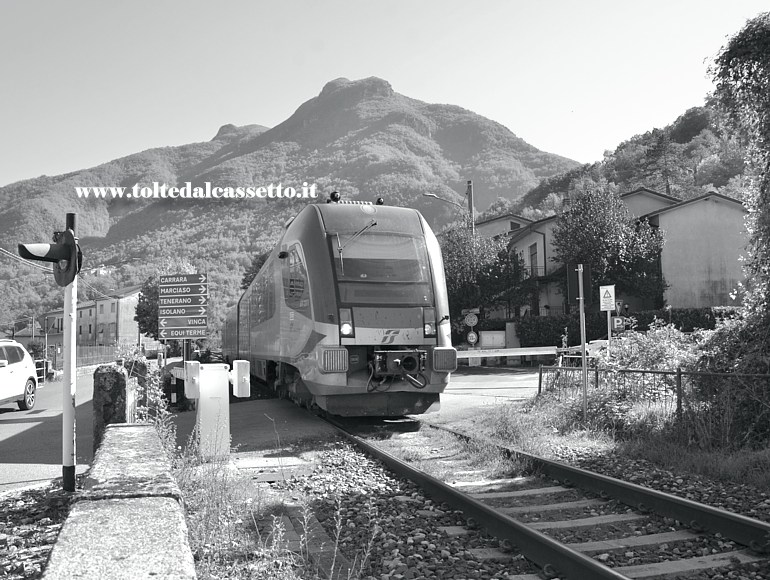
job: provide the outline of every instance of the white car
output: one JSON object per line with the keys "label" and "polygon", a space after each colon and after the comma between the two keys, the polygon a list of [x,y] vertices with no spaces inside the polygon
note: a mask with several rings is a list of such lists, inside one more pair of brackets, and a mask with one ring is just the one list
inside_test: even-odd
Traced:
{"label": "white car", "polygon": [[34,361],[31,356],[21,344],[13,340],[5,339],[0,339],[0,404],[16,401],[20,410],[28,410],[33,408],[36,400],[37,380],[37,373]]}

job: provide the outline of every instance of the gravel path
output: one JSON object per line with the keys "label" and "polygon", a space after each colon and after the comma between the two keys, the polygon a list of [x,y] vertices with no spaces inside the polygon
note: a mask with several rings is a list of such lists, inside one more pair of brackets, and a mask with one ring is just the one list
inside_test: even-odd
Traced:
{"label": "gravel path", "polygon": [[28,579],[41,577],[43,568],[68,512],[72,494],[63,491],[60,485],[52,484],[45,487],[9,492],[0,495],[0,577],[11,579]]}

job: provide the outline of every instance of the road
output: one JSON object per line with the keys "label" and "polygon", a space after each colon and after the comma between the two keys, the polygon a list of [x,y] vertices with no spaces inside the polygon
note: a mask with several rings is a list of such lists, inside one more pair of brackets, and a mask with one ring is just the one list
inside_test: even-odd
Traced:
{"label": "road", "polygon": [[526,400],[537,394],[538,384],[538,369],[530,367],[472,367],[462,366],[451,375],[450,384],[441,397],[441,407],[437,416],[444,420],[449,420],[459,415],[468,413],[472,409],[477,411],[485,407],[516,401]]}
{"label": "road", "polygon": [[[18,488],[47,483],[61,476],[62,468],[62,381],[51,381],[38,390],[38,398],[35,408],[29,411],[20,411],[15,404],[0,405],[0,493]],[[509,367],[463,367],[453,374],[449,386],[441,398],[441,409],[438,415],[442,420],[450,420],[473,409],[531,397],[537,392],[538,369]],[[90,371],[77,377],[76,412],[76,439],[77,473],[84,473],[92,459],[92,407],[93,377]],[[253,420],[253,416],[239,406],[231,406],[231,427],[233,432],[247,432],[250,427],[246,423]],[[178,418],[180,437],[191,429],[195,413],[181,413]]]}
{"label": "road", "polygon": [[[28,411],[20,411],[15,403],[0,404],[0,493],[13,489],[46,483],[62,475],[62,380],[48,382],[37,391],[36,407]],[[92,411],[93,375],[89,373],[77,377],[76,410],[76,440],[77,474],[84,473],[92,459]]]}

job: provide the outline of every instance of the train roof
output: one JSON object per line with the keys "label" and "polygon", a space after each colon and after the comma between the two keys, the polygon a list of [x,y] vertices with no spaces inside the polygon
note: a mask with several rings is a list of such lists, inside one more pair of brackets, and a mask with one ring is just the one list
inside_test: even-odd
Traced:
{"label": "train roof", "polygon": [[372,219],[377,222],[376,231],[419,235],[424,234],[419,212],[415,209],[381,205],[332,203],[314,205],[321,217],[322,224],[327,232],[341,232],[356,231]]}

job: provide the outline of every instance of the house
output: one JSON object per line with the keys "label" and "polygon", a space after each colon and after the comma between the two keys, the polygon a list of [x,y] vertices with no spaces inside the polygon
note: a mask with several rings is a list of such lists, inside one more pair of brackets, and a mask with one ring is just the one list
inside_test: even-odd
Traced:
{"label": "house", "polygon": [[34,318],[30,318],[30,323],[23,328],[16,330],[11,330],[5,333],[7,338],[13,339],[21,344],[26,348],[28,348],[29,343],[33,341],[40,341],[44,340],[44,331],[38,319]]}
{"label": "house", "polygon": [[510,213],[475,222],[475,225],[477,234],[487,237],[497,237],[503,235],[512,235],[521,228],[532,223],[532,220]]}
{"label": "house", "polygon": [[[130,346],[141,345],[148,349],[157,349],[158,342],[148,337],[140,335],[138,325],[134,318],[141,288],[140,284],[118,290],[108,295],[102,295],[96,299],[78,304],[76,318],[76,344],[80,346]],[[64,310],[61,308],[45,314],[45,328],[48,328],[48,344],[54,346],[63,345]]]}
{"label": "house", "polygon": [[665,235],[665,245],[660,259],[663,276],[669,286],[664,293],[666,303],[676,308],[721,306],[738,304],[730,295],[745,278],[738,258],[744,254],[748,239],[744,223],[747,212],[740,201],[711,191],[711,193],[650,212],[645,215],[652,226],[661,228]]}
{"label": "house", "polygon": [[[646,188],[640,188],[619,196],[634,217],[647,219],[653,227],[659,227],[664,233],[665,242],[660,258],[660,267],[668,287],[664,294],[665,303],[675,308],[694,308],[716,306],[737,305],[730,295],[744,278],[739,259],[744,252],[748,239],[743,220],[747,213],[741,202],[715,192],[684,201]],[[554,279],[555,274],[563,272],[564,265],[554,261],[553,233],[557,220],[556,215],[525,224],[520,217],[521,226],[509,232],[509,247],[522,258],[531,276],[538,281],[538,290],[530,305],[523,308],[521,314],[542,315],[565,313],[565,297],[562,293],[560,279]],[[653,308],[635,296],[617,296],[631,306],[632,310]]]}

